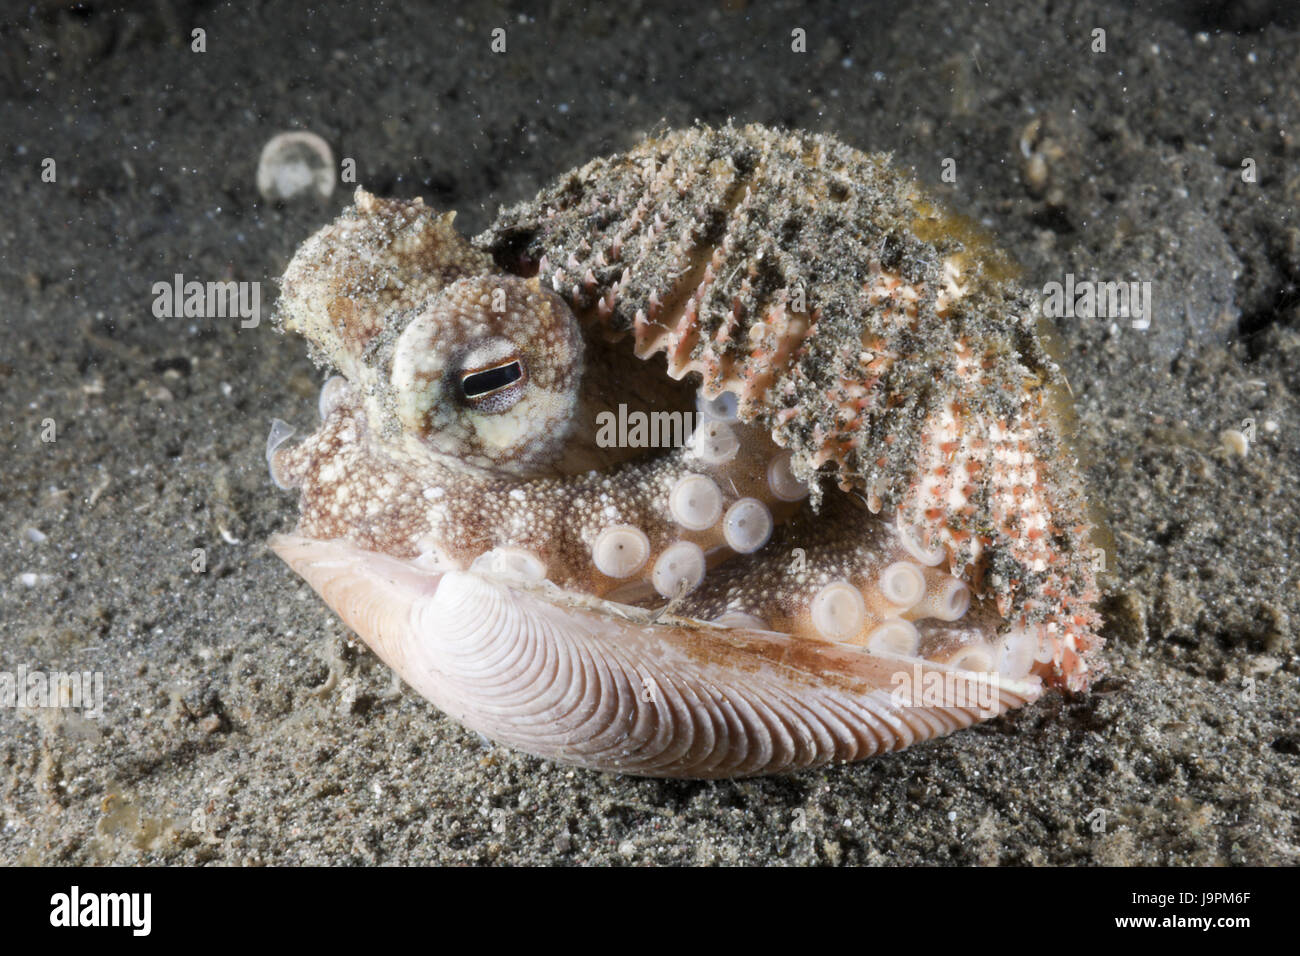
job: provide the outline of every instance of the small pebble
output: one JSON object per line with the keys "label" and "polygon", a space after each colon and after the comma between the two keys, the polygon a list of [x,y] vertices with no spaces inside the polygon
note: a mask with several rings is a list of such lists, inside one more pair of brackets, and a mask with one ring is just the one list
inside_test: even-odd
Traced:
{"label": "small pebble", "polygon": [[1243,458],[1249,453],[1249,442],[1242,432],[1232,429],[1221,431],[1219,438],[1224,448],[1230,453]]}

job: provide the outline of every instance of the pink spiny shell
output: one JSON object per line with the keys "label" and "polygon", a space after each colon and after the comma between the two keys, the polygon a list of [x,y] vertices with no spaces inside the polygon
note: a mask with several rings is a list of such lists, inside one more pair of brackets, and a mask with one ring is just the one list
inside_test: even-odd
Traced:
{"label": "pink spiny shell", "polygon": [[[499,263],[540,262],[542,280],[616,334],[632,333],[637,355],[665,354],[669,376],[699,373],[706,396],[730,389],[740,397],[741,420],[761,422],[793,456],[800,477],[831,464],[841,487],[874,494],[873,509],[898,508],[928,546],[946,546],[955,571],[998,602],[1002,615],[1055,626],[1062,641],[1058,662],[1072,686],[1084,685],[1082,654],[1096,645],[1095,584],[1082,495],[1051,407],[1064,380],[1035,336],[1036,318],[1027,294],[999,276],[999,260],[884,162],[820,135],[791,134],[751,126],[677,131],[571,173],[534,199],[505,210],[475,244],[494,253]],[[686,302],[676,319],[664,322],[656,302]],[[796,290],[803,290],[804,310],[789,307]],[[590,271],[595,283],[571,283],[572,276]]]}

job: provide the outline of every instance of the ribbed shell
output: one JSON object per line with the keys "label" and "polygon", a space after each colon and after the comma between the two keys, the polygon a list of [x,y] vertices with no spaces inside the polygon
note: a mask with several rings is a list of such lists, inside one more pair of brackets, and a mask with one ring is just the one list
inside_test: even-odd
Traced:
{"label": "ribbed shell", "polygon": [[1033,700],[1041,693],[1038,681],[997,680],[992,709],[981,711],[975,687],[955,705],[898,705],[893,696],[898,674],[937,674],[967,682],[982,677],[927,663],[873,656],[855,648],[797,640],[774,633],[643,623],[593,609],[566,607],[470,573],[437,573],[339,541],[322,542],[293,535],[276,535],[271,546],[387,664],[445,713],[499,742],[539,756],[597,769],[658,777],[721,778],[788,772],[828,763],[853,761],[949,733]]}

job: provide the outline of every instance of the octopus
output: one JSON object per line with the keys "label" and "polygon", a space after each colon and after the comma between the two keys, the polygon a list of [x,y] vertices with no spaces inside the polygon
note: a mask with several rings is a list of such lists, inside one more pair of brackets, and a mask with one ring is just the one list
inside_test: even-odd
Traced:
{"label": "octopus", "polygon": [[269,544],[390,667],[445,714],[499,743],[560,762],[635,775],[709,778],[781,773],[894,751],[1028,704],[1050,687],[1082,692],[1101,668],[1091,523],[1063,425],[1069,407],[1062,373],[1042,342],[1034,303],[988,240],[937,206],[882,156],[865,154],[826,136],[731,125],[670,131],[570,172],[469,240],[421,200],[383,199],[358,188],[353,205],[301,245],[283,276],[277,324],[306,338],[318,363],[338,371],[320,391],[318,430],[295,445],[277,420],[266,453],[275,484],[299,492],[298,526]]}

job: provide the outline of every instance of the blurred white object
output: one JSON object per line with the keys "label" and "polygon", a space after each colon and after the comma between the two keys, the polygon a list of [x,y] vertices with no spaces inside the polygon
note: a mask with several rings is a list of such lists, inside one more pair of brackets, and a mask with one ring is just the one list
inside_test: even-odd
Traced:
{"label": "blurred white object", "polygon": [[320,199],[327,199],[334,191],[336,180],[334,157],[329,145],[318,135],[305,131],[292,131],[278,134],[269,140],[262,149],[257,170],[257,186],[260,193],[267,200],[294,200],[314,192]]}

